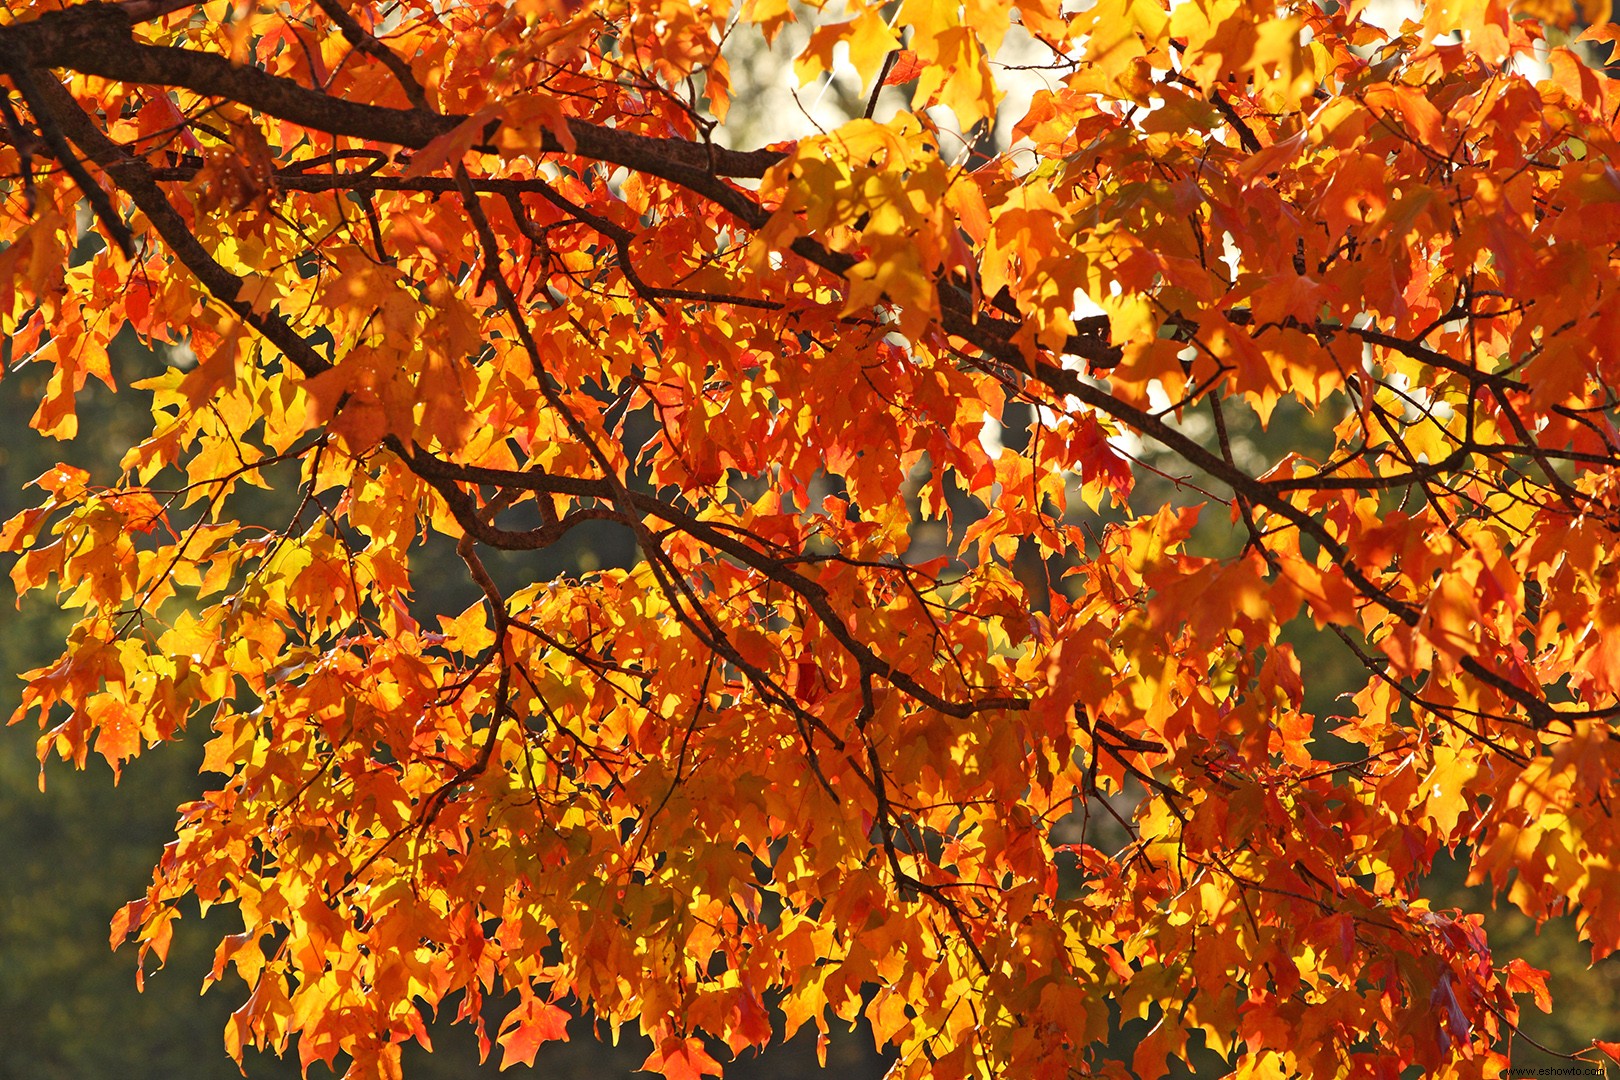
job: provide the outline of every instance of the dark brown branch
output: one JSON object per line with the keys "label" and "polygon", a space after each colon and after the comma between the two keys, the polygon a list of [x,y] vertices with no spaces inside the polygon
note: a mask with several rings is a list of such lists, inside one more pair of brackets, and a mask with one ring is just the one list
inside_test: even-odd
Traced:
{"label": "dark brown branch", "polygon": [[116,0],[111,6],[118,8],[131,22],[138,23],[153,20],[174,12],[197,6],[202,0]]}
{"label": "dark brown branch", "polygon": [[[155,46],[135,41],[131,15],[117,4],[91,3],[46,13],[32,21],[0,28],[0,48],[28,67],[66,69],[128,83],[184,88],[203,95],[230,99],[248,107],[314,130],[418,149],[468,118],[422,108],[394,109],[337,98],[251,66],[233,64],[227,56],[174,47]],[[775,150],[735,151],[675,138],[660,138],[571,119],[568,127],[579,155],[620,165],[683,184],[712,182],[719,176],[758,178],[785,155]],[[545,150],[560,153],[563,147],[553,134],[547,133]]]}
{"label": "dark brown branch", "polygon": [[18,154],[24,192],[26,213],[32,218],[37,206],[37,192],[33,172],[32,154],[37,141],[32,133],[25,130],[8,94],[0,90],[0,116],[4,122],[8,138]]}
{"label": "dark brown branch", "polygon": [[419,110],[429,110],[429,104],[425,92],[408,63],[370,33],[336,0],[314,0],[320,9],[337,25],[347,41],[359,52],[374,57],[388,67],[400,84],[412,106]]}
{"label": "dark brown branch", "polygon": [[[533,184],[532,189],[560,210],[604,236],[613,244],[621,271],[635,293],[661,312],[660,300],[732,304],[769,310],[780,310],[784,306],[780,302],[713,292],[651,286],[642,278],[633,263],[631,246],[636,238],[632,231],[568,199],[541,178],[523,183]],[[509,207],[519,225],[532,240],[537,238],[526,228],[526,214],[517,193],[508,188],[505,193]]]}
{"label": "dark brown branch", "polygon": [[69,92],[54,77],[37,80],[39,101],[69,138],[126,192],[156,229],[166,244],[217,300],[272,343],[306,376],[314,376],[332,366],[279,315],[256,311],[251,304],[239,298],[243,282],[214,259],[193,234],[189,226],[150,177],[150,169],[118,146],[85,114]]}
{"label": "dark brown branch", "polygon": [[[1028,708],[1027,700],[1017,696],[994,697],[968,702],[951,701],[922,686],[914,678],[890,665],[852,634],[832,606],[825,590],[819,583],[789,568],[781,558],[758,551],[744,541],[653,496],[627,491],[623,495],[638,514],[657,517],[796,593],[863,669],[887,681],[924,704],[947,715],[964,718],[986,710]],[[418,449],[406,457],[412,469],[443,493],[442,481],[469,482],[612,501],[614,493],[607,480],[561,477],[535,471],[507,471],[450,463]],[[485,526],[472,524],[471,498],[463,495],[452,504],[452,511],[469,531]]]}
{"label": "dark brown branch", "polygon": [[[119,216],[109,196],[89,174],[57,124],[43,98],[42,83],[29,68],[0,46],[0,67],[10,78],[35,116],[44,143],[87,200],[95,217],[107,234],[109,240],[116,245],[126,258],[133,257],[135,249],[133,234]],[[28,183],[30,198],[32,185],[31,177]],[[12,112],[8,101],[6,111]]]}

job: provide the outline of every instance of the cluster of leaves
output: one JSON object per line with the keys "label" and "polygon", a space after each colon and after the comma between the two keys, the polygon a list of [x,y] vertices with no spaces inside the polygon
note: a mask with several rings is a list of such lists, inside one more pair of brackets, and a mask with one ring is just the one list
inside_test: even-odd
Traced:
{"label": "cluster of leaves", "polygon": [[[1243,1075],[1498,1076],[1524,994],[1547,1007],[1541,971],[1492,959],[1477,915],[1433,910],[1419,892],[1438,854],[1467,846],[1474,871],[1537,920],[1574,909],[1596,956],[1620,948],[1620,834],[1611,811],[1620,764],[1620,478],[1617,91],[1544,28],[1574,13],[1460,0],[1387,32],[1348,6],[1217,0],[875,5],[852,0],[818,22],[797,63],[809,80],[846,55],[874,92],[867,116],[786,146],[727,148],[728,39],[782,30],[789,5],[590,0],[496,4],[12,3],[0,40],[5,79],[0,319],[14,362],[52,367],[34,427],[72,437],[76,397],[123,326],[198,363],[147,382],[153,425],[110,484],[63,465],[38,479],[41,501],[0,530],[19,590],[51,586],[78,618],[58,662],[29,673],[19,718],[38,717],[41,755],[122,764],[187,727],[211,729],[204,768],[225,778],[182,814],[149,888],[112,925],[161,962],[184,897],[237,908],[245,929],[221,942],[210,982],[234,969],[250,990],[225,1033],[232,1054],[251,1044],[386,1077],[441,1003],[516,1062],[563,1033],[570,1002],[653,1037],[647,1068],[677,1079],[721,1072],[716,1057],[863,1012],[905,1077],[1124,1075],[1099,1052],[1116,1014],[1157,1018],[1132,1067],[1157,1077],[1197,1033]],[[635,539],[635,566],[543,580],[499,582],[481,552],[541,552],[586,523],[610,523]],[[1366,671],[1329,756],[1288,633],[1334,633]],[[1241,551],[1201,555],[1189,541],[1201,507],[1133,505],[1134,447],[1151,447],[1235,524]],[[990,158],[947,150],[995,121],[1006,73],[994,58],[1012,34],[1048,59],[1012,152]],[[1245,469],[1229,432],[1286,404],[1333,418],[1334,446]],[[425,537],[448,536],[481,602],[427,619],[411,603]],[[297,469],[298,507],[286,524],[241,524],[233,492]],[[998,449],[984,427],[1016,404],[1037,418],[1024,450]],[[881,84],[908,86],[911,106],[878,120]],[[107,242],[76,262],[84,205]],[[516,1006],[487,1032],[484,996],[516,991]],[[944,552],[922,551],[918,521],[943,521]]]}

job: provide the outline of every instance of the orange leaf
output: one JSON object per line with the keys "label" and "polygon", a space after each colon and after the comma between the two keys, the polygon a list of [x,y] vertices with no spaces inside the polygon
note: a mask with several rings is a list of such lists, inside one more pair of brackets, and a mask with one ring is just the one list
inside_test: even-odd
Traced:
{"label": "orange leaf", "polygon": [[570,1016],[566,1010],[532,996],[510,1012],[504,1020],[497,1040],[504,1050],[500,1067],[502,1071],[515,1064],[532,1065],[539,1047],[546,1042],[568,1039],[567,1026]]}
{"label": "orange leaf", "polygon": [[638,1071],[660,1073],[670,1080],[698,1080],[705,1075],[722,1076],[722,1066],[707,1054],[698,1038],[671,1035],[665,1038],[659,1047],[644,1062]]}
{"label": "orange leaf", "polygon": [[408,179],[437,173],[448,164],[459,164],[469,149],[480,140],[489,124],[504,115],[503,105],[489,103],[448,131],[434,138],[413,155],[405,174]]}
{"label": "orange leaf", "polygon": [[1550,1013],[1552,1008],[1552,999],[1547,987],[1548,971],[1536,969],[1520,958],[1514,958],[1506,966],[1506,983],[1509,991],[1514,994],[1531,993],[1538,1008],[1545,1013]]}

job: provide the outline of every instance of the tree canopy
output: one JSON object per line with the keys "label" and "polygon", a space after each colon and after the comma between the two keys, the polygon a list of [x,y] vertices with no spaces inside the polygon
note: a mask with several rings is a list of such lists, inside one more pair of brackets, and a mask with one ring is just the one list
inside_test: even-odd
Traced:
{"label": "tree canopy", "polygon": [[[161,964],[185,899],[235,908],[245,928],[220,942],[210,979],[247,983],[224,1038],[387,1077],[439,1008],[468,1020],[482,1052],[528,1062],[578,1008],[652,1036],[648,1070],[687,1080],[786,1033],[864,1014],[904,1078],[1126,1076],[1102,1050],[1123,1017],[1151,1021],[1130,1068],[1158,1078],[1195,1037],[1243,1076],[1499,1076],[1524,1003],[1549,1007],[1544,971],[1491,954],[1478,913],[1436,909],[1423,888],[1443,851],[1535,920],[1573,911],[1595,958],[1620,949],[1620,428],[1619,94],[1598,68],[1616,29],[1554,0],[1435,3],[1391,27],[1348,5],[1225,0],[791,5],[785,0],[618,0],[13,3],[0,27],[0,314],[8,366],[50,370],[32,425],[59,439],[77,435],[75,400],[126,326],[175,364],[125,390],[150,400],[151,427],[107,477],[62,464],[37,478],[37,503],[0,529],[18,590],[50,589],[75,620],[58,661],[28,673],[16,720],[38,719],[40,756],[114,767],[187,730],[204,733],[211,791],[179,808],[178,835],[111,933]],[[792,70],[807,85],[852,68],[865,114],[796,140],[739,147],[727,114],[757,93],[734,58],[804,19]],[[623,538],[627,564],[559,570],[546,554],[582,530]],[[1337,650],[1359,673],[1348,696],[1323,703],[1316,656]],[[292,510],[273,522],[248,513],[251,487],[286,490]],[[464,611],[423,602],[449,576],[477,591]],[[485,1027],[485,996],[516,994],[503,1020]],[[1585,1061],[1620,1060],[1620,1045],[1593,1040]],[[1005,95],[1033,77],[1027,110]]]}

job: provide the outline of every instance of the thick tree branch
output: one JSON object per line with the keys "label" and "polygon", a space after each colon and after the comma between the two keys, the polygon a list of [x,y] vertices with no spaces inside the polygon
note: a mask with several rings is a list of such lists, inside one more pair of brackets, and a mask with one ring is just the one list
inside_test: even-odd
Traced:
{"label": "thick tree branch", "polygon": [[315,0],[322,12],[338,26],[346,39],[360,52],[378,59],[395,75],[412,106],[419,110],[429,110],[429,103],[424,89],[416,78],[408,63],[370,33],[336,0]]}
{"label": "thick tree branch", "polygon": [[[267,114],[318,131],[417,149],[466,120],[466,116],[438,113],[426,108],[396,109],[341,99],[217,54],[141,43],[133,35],[134,21],[119,5],[94,3],[47,13],[33,21],[0,28],[0,47],[28,67],[64,69],[128,83],[184,88],[206,96],[226,98]],[[704,184],[718,176],[758,178],[785,155],[773,150],[736,151],[675,138],[659,138],[571,119],[568,126],[578,154],[686,184]],[[547,133],[545,149],[556,153],[564,149],[554,134]]]}
{"label": "thick tree branch", "polygon": [[219,301],[278,348],[306,377],[318,374],[332,366],[283,319],[273,313],[257,310],[251,303],[240,298],[243,280],[228,271],[203,247],[174,206],[150,178],[149,166],[130,156],[102,132],[81,109],[73,97],[53,76],[37,79],[38,98],[51,117],[77,146],[127,193],[179,259]]}
{"label": "thick tree branch", "polygon": [[[20,63],[6,51],[0,49],[0,67],[11,79],[27,104],[34,111],[44,143],[61,166],[74,181],[110,239],[127,258],[134,255],[134,239],[127,225],[122,221],[107,194],[89,175],[57,125],[43,101],[40,82],[26,65]],[[5,109],[10,114],[9,102]]]}

